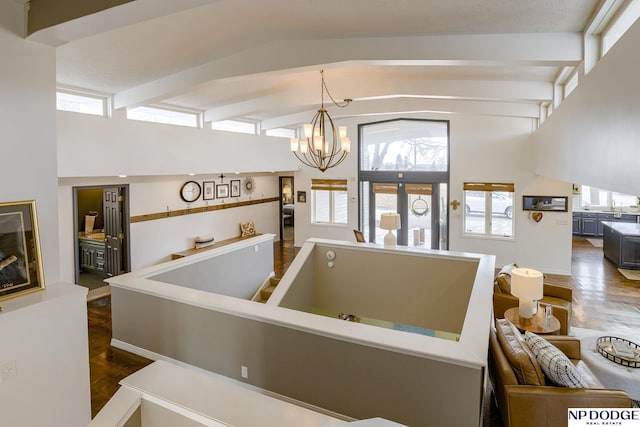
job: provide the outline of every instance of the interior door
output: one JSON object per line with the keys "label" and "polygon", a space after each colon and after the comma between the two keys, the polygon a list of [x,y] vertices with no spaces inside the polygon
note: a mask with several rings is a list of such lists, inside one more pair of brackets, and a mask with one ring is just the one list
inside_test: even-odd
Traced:
{"label": "interior door", "polygon": [[123,212],[124,192],[122,188],[116,187],[103,188],[103,205],[104,219],[105,241],[105,270],[108,276],[115,276],[124,272],[123,267],[123,243],[125,235],[124,230]]}

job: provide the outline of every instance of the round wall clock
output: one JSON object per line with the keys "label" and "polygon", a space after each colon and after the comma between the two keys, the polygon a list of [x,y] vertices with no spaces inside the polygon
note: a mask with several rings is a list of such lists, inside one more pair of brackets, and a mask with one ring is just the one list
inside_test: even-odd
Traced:
{"label": "round wall clock", "polygon": [[186,181],[182,186],[180,191],[180,195],[182,199],[186,202],[190,203],[196,201],[200,197],[201,193],[201,187],[199,183],[195,181]]}

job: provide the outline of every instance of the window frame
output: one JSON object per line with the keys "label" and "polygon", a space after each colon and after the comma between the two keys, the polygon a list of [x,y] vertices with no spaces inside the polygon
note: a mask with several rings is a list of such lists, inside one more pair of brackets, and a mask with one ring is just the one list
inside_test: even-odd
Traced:
{"label": "window frame", "polygon": [[[349,223],[349,209],[347,183],[347,179],[332,179],[328,180],[312,179],[311,194],[311,223],[314,225],[328,225],[333,226],[348,227]],[[317,208],[319,204],[317,198],[320,193],[328,193],[329,208],[328,206],[329,217],[329,221],[322,221],[317,219]],[[336,197],[346,197],[343,202],[347,209],[346,214],[345,222],[336,222],[336,208],[337,204]]]}
{"label": "window frame", "polygon": [[[100,117],[111,117],[111,108],[112,104],[110,95],[102,93],[86,90],[62,87],[56,87],[56,110],[81,114],[85,114]],[[61,94],[70,95],[83,98],[101,101],[102,107],[102,111],[100,114],[68,109],[59,108],[58,105],[57,97],[59,93]]]}
{"label": "window frame", "polygon": [[[463,219],[462,223],[464,236],[468,237],[489,239],[510,240],[515,240],[516,228],[513,216],[516,198],[514,183],[494,183],[472,182],[474,183],[465,182],[463,186],[463,202],[462,206],[463,212]],[[511,233],[508,235],[503,233],[499,234],[494,233],[493,228],[493,219],[494,215],[493,208],[494,193],[511,193],[511,201]],[[468,216],[471,212],[468,213],[466,208],[467,204],[467,199],[470,192],[480,192],[484,193],[484,204],[485,209],[482,213],[484,221],[484,233],[468,231],[467,224]],[[476,210],[475,215],[479,214]]]}

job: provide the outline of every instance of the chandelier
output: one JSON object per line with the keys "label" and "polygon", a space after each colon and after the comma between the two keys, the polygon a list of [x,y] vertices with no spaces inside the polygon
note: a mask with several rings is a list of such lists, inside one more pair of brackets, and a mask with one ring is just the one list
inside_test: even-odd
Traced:
{"label": "chandelier", "polygon": [[351,141],[347,136],[347,126],[340,126],[337,130],[331,117],[324,106],[324,95],[325,91],[335,106],[342,108],[346,107],[352,100],[346,98],[343,103],[336,102],[329,92],[324,79],[324,70],[321,70],[321,105],[311,122],[304,125],[304,139],[291,138],[291,151],[301,162],[307,166],[318,169],[322,172],[339,164],[345,159],[350,150]]}

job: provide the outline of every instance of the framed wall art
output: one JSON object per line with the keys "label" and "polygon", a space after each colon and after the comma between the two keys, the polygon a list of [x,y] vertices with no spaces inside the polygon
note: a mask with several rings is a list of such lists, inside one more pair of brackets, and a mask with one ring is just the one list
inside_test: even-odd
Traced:
{"label": "framed wall art", "polygon": [[211,200],[215,199],[215,185],[214,181],[204,181],[203,184],[203,200]]}
{"label": "framed wall art", "polygon": [[216,198],[225,198],[229,197],[229,184],[217,184],[216,187]]}
{"label": "framed wall art", "polygon": [[233,197],[239,197],[241,193],[240,186],[240,180],[231,180],[230,183],[230,196]]}
{"label": "framed wall art", "polygon": [[568,197],[564,196],[531,196],[525,195],[523,198],[523,210],[528,211],[545,211],[568,212]]}
{"label": "framed wall art", "polygon": [[306,192],[304,191],[298,191],[297,194],[297,202],[302,203],[306,203]]}
{"label": "framed wall art", "polygon": [[35,201],[14,202],[0,203],[0,300],[16,297],[28,293],[45,289],[39,239]]}

